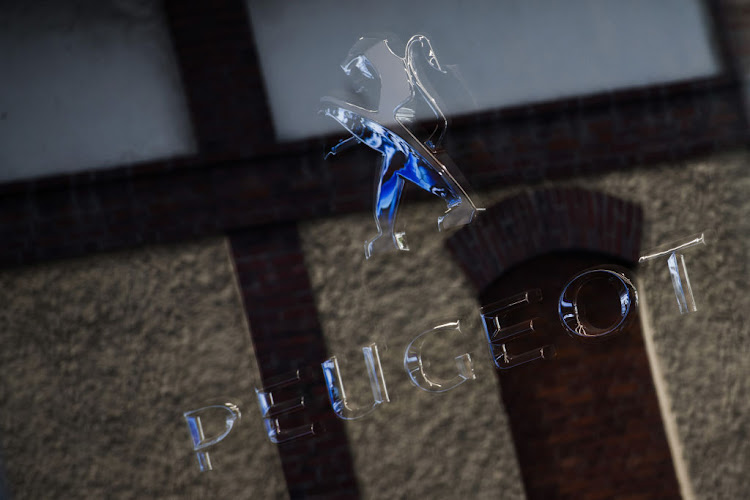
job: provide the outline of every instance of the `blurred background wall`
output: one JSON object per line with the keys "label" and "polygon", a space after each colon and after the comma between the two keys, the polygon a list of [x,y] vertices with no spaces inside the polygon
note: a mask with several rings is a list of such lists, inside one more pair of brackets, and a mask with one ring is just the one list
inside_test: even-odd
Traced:
{"label": "blurred background wall", "polygon": [[[739,0],[691,1],[681,5],[575,3],[566,19],[549,5],[506,2],[461,13],[452,4],[408,7],[398,19],[323,1],[316,7],[224,0],[217,2],[0,2],[0,63],[5,69],[0,84],[0,292],[4,306],[0,315],[0,493],[13,498],[141,497],[222,498],[233,496],[271,498],[526,497],[522,467],[477,320],[478,297],[434,226],[442,206],[409,189],[399,221],[406,227],[413,251],[365,261],[361,245],[375,229],[370,213],[377,156],[362,145],[325,162],[322,155],[341,138],[316,113],[317,99],[340,82],[338,65],[356,38],[371,32],[430,33],[441,63],[467,67],[460,92],[474,94],[475,109],[456,108],[445,146],[486,207],[539,188],[577,186],[636,203],[643,211],[642,240],[629,243],[643,250],[710,228],[714,239],[686,255],[699,311],[679,316],[665,262],[639,266],[643,334],[653,377],[641,381],[645,390],[656,392],[683,498],[738,498],[748,495],[748,447],[747,300],[742,292],[748,257],[747,87],[750,8]],[[477,379],[439,396],[413,388],[400,365],[407,341],[437,323],[461,319],[466,343],[436,343],[434,353],[465,348],[473,355]],[[315,369],[300,386],[310,405],[304,415],[323,425],[318,435],[276,447],[267,440],[253,390],[298,367]],[[394,399],[361,421],[343,423],[331,413],[318,364],[329,355],[338,355],[353,395],[366,404],[368,391],[360,348],[372,340],[383,347],[384,370]],[[241,423],[212,453],[216,471],[199,474],[182,412],[225,399],[241,403]],[[465,30],[484,24],[475,34],[455,40],[459,14]],[[487,34],[494,15],[505,30]],[[589,498],[607,498],[592,485]],[[591,49],[577,59],[577,46]]]}

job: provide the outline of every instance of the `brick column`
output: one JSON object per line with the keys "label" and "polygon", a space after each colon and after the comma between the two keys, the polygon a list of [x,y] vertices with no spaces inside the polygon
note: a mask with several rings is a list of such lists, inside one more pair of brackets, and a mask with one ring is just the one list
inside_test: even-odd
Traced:
{"label": "brick column", "polygon": [[545,321],[541,331],[556,345],[557,357],[548,361],[537,361],[506,370],[497,370],[502,398],[509,420],[528,500],[570,499],[575,500],[603,500],[626,498],[645,500],[680,499],[680,492],[650,370],[650,366],[638,320],[624,333],[613,339],[592,343],[569,337],[562,328],[557,313],[557,299],[566,282],[580,271],[601,264],[622,264],[603,254],[577,253],[573,254],[551,254],[530,260],[506,273],[481,294],[481,304],[488,304],[530,288],[541,288],[544,299],[542,303],[518,311],[505,319],[509,325],[535,316]]}
{"label": "brick column", "polygon": [[335,415],[329,404],[320,363],[328,358],[305,265],[296,225],[287,224],[233,232],[229,237],[252,339],[264,385],[273,378],[301,368],[305,374],[302,384],[295,384],[295,393],[302,392],[308,405],[304,412],[304,419],[316,423],[321,433],[277,445],[291,498],[357,498],[359,494],[343,424]]}
{"label": "brick column", "polygon": [[618,498],[657,499],[679,498],[680,494],[640,328],[639,320],[625,333],[615,339],[593,344],[567,336],[558,318],[557,301],[566,283],[581,270],[603,264],[631,266],[638,258],[643,214],[638,206],[604,194],[580,189],[549,189],[529,192],[505,200],[488,209],[476,223],[459,231],[450,238],[447,245],[480,292],[480,302],[486,305],[530,289],[541,288],[543,302],[509,313],[502,323],[509,325],[536,317],[542,318],[541,334],[545,336],[539,347],[551,340],[557,347],[557,358],[547,361],[536,361],[497,373],[505,408],[508,414],[527,496],[531,500],[567,499],[586,500]]}

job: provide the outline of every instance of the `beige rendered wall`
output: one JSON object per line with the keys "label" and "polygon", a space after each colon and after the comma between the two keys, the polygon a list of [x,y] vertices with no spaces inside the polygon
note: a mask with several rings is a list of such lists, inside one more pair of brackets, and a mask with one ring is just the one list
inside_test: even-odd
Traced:
{"label": "beige rendered wall", "polygon": [[[0,271],[0,442],[12,498],[285,498],[286,489],[276,448],[265,437],[253,391],[259,377],[224,239],[212,239],[174,246],[160,246]],[[212,455],[215,471],[199,474],[182,412],[220,401],[224,396],[239,404],[244,418]]]}

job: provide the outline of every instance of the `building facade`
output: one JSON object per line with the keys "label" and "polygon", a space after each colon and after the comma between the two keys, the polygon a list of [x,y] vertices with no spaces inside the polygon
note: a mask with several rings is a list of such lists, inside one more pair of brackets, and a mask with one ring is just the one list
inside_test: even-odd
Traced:
{"label": "building facade", "polygon": [[[16,176],[0,185],[0,292],[3,297],[0,376],[0,498],[81,497],[436,498],[738,498],[748,493],[748,430],[747,297],[741,292],[748,266],[747,41],[750,9],[735,0],[698,2],[718,68],[714,73],[505,105],[452,118],[444,146],[487,210],[466,228],[438,233],[435,220],[445,209],[437,199],[407,187],[398,222],[408,233],[410,250],[365,258],[362,245],[376,231],[372,213],[376,153],[361,146],[325,159],[324,155],[342,136],[332,134],[285,140],[277,128],[260,19],[268,22],[262,5],[229,0],[220,2],[121,3],[112,10],[134,26],[164,26],[162,44],[172,60],[189,117],[187,149],[162,149],[157,159],[126,159],[67,173]],[[558,357],[504,370],[495,368],[481,324],[480,306],[538,287],[545,298],[538,315],[550,314],[565,283],[585,268],[618,265],[633,274],[639,300],[637,325],[610,343],[574,343],[553,320],[547,331],[558,349]],[[463,336],[438,336],[424,347],[432,372],[444,378],[455,374],[454,355],[470,353],[474,377],[447,392],[433,393],[416,388],[404,366],[404,353],[419,334],[457,320]],[[332,411],[321,363],[336,355],[352,403],[367,408],[373,402],[361,349],[376,343],[389,399],[362,418],[345,422]],[[236,427],[210,451],[214,471],[200,473],[183,412],[229,401],[238,405],[242,415]],[[684,252],[698,311],[680,315],[665,259],[638,264],[639,257],[662,245],[701,232],[709,234],[706,245]],[[285,429],[312,425],[313,435],[272,444],[255,393],[292,374],[296,377],[278,396],[305,399],[303,410],[279,420]],[[5,131],[17,126],[15,112],[5,112]],[[19,170],[8,155],[0,169]]]}

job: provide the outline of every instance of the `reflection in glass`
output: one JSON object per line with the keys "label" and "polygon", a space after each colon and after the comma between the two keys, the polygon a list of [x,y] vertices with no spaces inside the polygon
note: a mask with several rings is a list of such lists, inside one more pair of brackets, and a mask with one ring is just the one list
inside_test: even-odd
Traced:
{"label": "reflection in glass", "polygon": [[[211,459],[207,448],[215,445],[224,439],[231,431],[236,422],[241,418],[241,413],[237,405],[230,402],[221,404],[211,405],[195,410],[184,412],[183,415],[187,423],[199,466],[201,472],[213,470]],[[220,411],[227,413],[224,420],[225,426],[221,432],[210,438],[206,438],[203,426],[203,420],[208,414]]]}
{"label": "reflection in glass", "polygon": [[555,354],[554,346],[550,344],[538,345],[531,349],[516,353],[510,349],[510,345],[519,341],[534,341],[538,335],[539,318],[533,318],[519,323],[507,324],[507,314],[517,309],[535,303],[542,303],[542,294],[540,289],[533,289],[490,304],[481,308],[482,321],[492,357],[496,367],[503,369],[511,368],[538,359],[551,359]]}
{"label": "reflection in glass", "polygon": [[304,396],[300,396],[280,401],[274,395],[274,391],[290,388],[301,382],[300,370],[297,370],[289,374],[276,377],[268,381],[267,385],[260,389],[255,389],[267,435],[272,443],[278,444],[314,434],[314,424],[305,424],[289,428],[283,428],[279,418],[288,414],[302,411],[306,408]]}
{"label": "reflection in glass", "polygon": [[458,372],[453,378],[443,379],[433,376],[428,376],[422,354],[424,345],[432,335],[438,335],[442,333],[462,336],[459,322],[457,321],[437,326],[420,334],[407,347],[404,354],[404,367],[413,384],[423,390],[430,392],[446,392],[462,384],[468,380],[476,379],[470,354],[466,353],[453,357]]}
{"label": "reflection in glass", "polygon": [[380,404],[390,402],[377,345],[374,343],[369,346],[362,348],[372,393],[373,403],[368,407],[361,407],[353,403],[347,396],[340,370],[338,360],[335,355],[321,364],[324,374],[330,402],[336,415],[341,419],[350,420],[361,418],[371,412]]}
{"label": "reflection in glass", "polygon": [[676,243],[670,244],[668,249],[660,251],[657,250],[640,257],[638,262],[644,262],[661,258],[667,256],[667,263],[680,313],[684,314],[697,311],[697,308],[685,261],[684,250],[693,247],[706,244],[705,232],[689,237],[684,243]]}
{"label": "reflection in glass", "polygon": [[[637,292],[625,269],[616,269],[591,269],[581,272],[568,282],[560,296],[558,304],[558,311],[560,319],[567,332],[575,338],[602,339],[624,331],[629,325],[638,306]],[[617,306],[613,322],[608,319],[601,320],[601,310],[606,308],[601,299],[606,297],[607,291],[616,291]],[[587,296],[598,300],[581,300],[584,291]],[[597,315],[597,320],[591,319]],[[592,302],[591,306],[587,302]]]}
{"label": "reflection in glass", "polygon": [[[447,121],[433,94],[429,92],[421,67],[426,63],[426,67],[441,73],[445,73],[438,62],[428,37],[416,34],[407,42],[404,57],[397,55],[387,40],[374,38],[361,38],[354,46],[341,67],[354,83],[360,105],[330,96],[322,98],[322,112],[342,125],[352,136],[333,147],[327,156],[336,154],[344,148],[361,142],[384,156],[376,188],[374,213],[378,234],[364,244],[367,259],[376,253],[393,249],[408,250],[404,232],[395,231],[396,218],[405,182],[410,182],[442,199],[447,205],[446,214],[438,218],[438,226],[441,230],[468,224],[473,218],[477,208],[449,170],[457,171],[445,154],[441,153],[439,160],[437,147],[442,140],[447,125]],[[420,101],[426,104],[438,121],[423,143],[404,125],[416,117],[416,108]]]}

